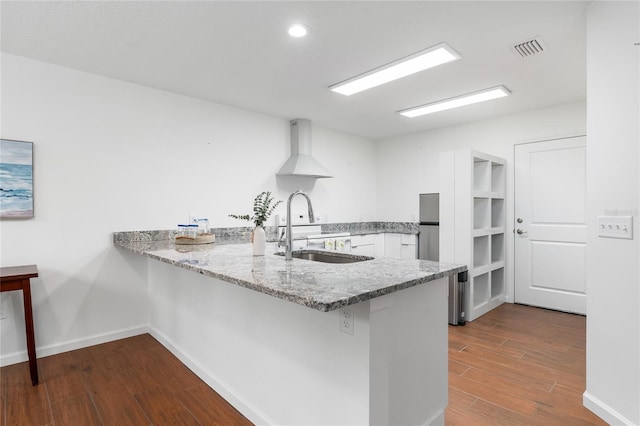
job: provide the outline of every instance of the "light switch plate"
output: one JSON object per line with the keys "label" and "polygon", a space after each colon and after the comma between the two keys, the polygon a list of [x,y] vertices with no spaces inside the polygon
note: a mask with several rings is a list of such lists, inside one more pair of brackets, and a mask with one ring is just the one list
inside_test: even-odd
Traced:
{"label": "light switch plate", "polygon": [[598,236],[608,238],[633,239],[633,216],[598,216]]}

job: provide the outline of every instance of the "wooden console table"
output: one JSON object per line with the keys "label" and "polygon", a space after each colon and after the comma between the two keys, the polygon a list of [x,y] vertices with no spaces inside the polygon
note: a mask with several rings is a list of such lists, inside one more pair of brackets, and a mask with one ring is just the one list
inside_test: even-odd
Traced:
{"label": "wooden console table", "polygon": [[28,266],[4,267],[0,268],[0,292],[22,290],[23,294],[27,345],[30,373],[33,386],[38,384],[38,375],[35,345],[33,315],[32,317],[32,305],[30,283],[30,279],[38,276],[37,265],[26,265]]}

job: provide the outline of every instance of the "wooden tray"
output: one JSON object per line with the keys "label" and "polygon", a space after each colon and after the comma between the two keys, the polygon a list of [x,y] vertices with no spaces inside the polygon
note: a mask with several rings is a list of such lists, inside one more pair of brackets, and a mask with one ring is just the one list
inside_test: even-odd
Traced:
{"label": "wooden tray", "polygon": [[175,244],[180,245],[187,245],[206,244],[210,244],[215,242],[215,234],[201,234],[194,238],[181,236],[177,236],[175,239]]}

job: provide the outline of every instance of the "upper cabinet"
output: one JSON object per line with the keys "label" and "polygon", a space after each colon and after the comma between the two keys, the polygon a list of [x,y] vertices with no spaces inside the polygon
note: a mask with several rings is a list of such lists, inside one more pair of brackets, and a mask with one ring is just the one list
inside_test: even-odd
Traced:
{"label": "upper cabinet", "polygon": [[505,302],[505,214],[506,160],[488,154],[469,150],[442,153],[440,157],[440,175],[442,186],[440,202],[441,232],[441,261],[466,264],[469,270],[469,280],[465,289],[465,319],[470,322]]}

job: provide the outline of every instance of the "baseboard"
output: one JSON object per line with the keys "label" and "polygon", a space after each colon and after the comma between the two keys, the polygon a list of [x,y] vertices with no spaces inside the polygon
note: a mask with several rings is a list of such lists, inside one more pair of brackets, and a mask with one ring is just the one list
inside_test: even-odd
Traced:
{"label": "baseboard", "polygon": [[597,398],[585,391],[583,394],[583,405],[606,422],[612,425],[634,426],[637,425]]}
{"label": "baseboard", "polygon": [[425,424],[427,426],[444,426],[445,424],[445,414],[443,410],[440,410],[432,416]]}
{"label": "baseboard", "polygon": [[[37,358],[45,357],[100,344],[121,339],[144,334],[149,332],[149,327],[144,325],[92,336],[86,338],[71,340],[66,342],[38,347],[36,349]],[[16,352],[0,356],[0,366],[5,366],[15,364],[22,362],[28,361],[27,350]]]}
{"label": "baseboard", "polygon": [[236,409],[243,415],[256,425],[273,425],[277,423],[263,412],[249,403],[236,391],[230,386],[221,380],[212,373],[204,368],[197,362],[177,348],[165,335],[154,328],[150,326],[149,333],[182,362],[187,367],[210,387],[219,394]]}

